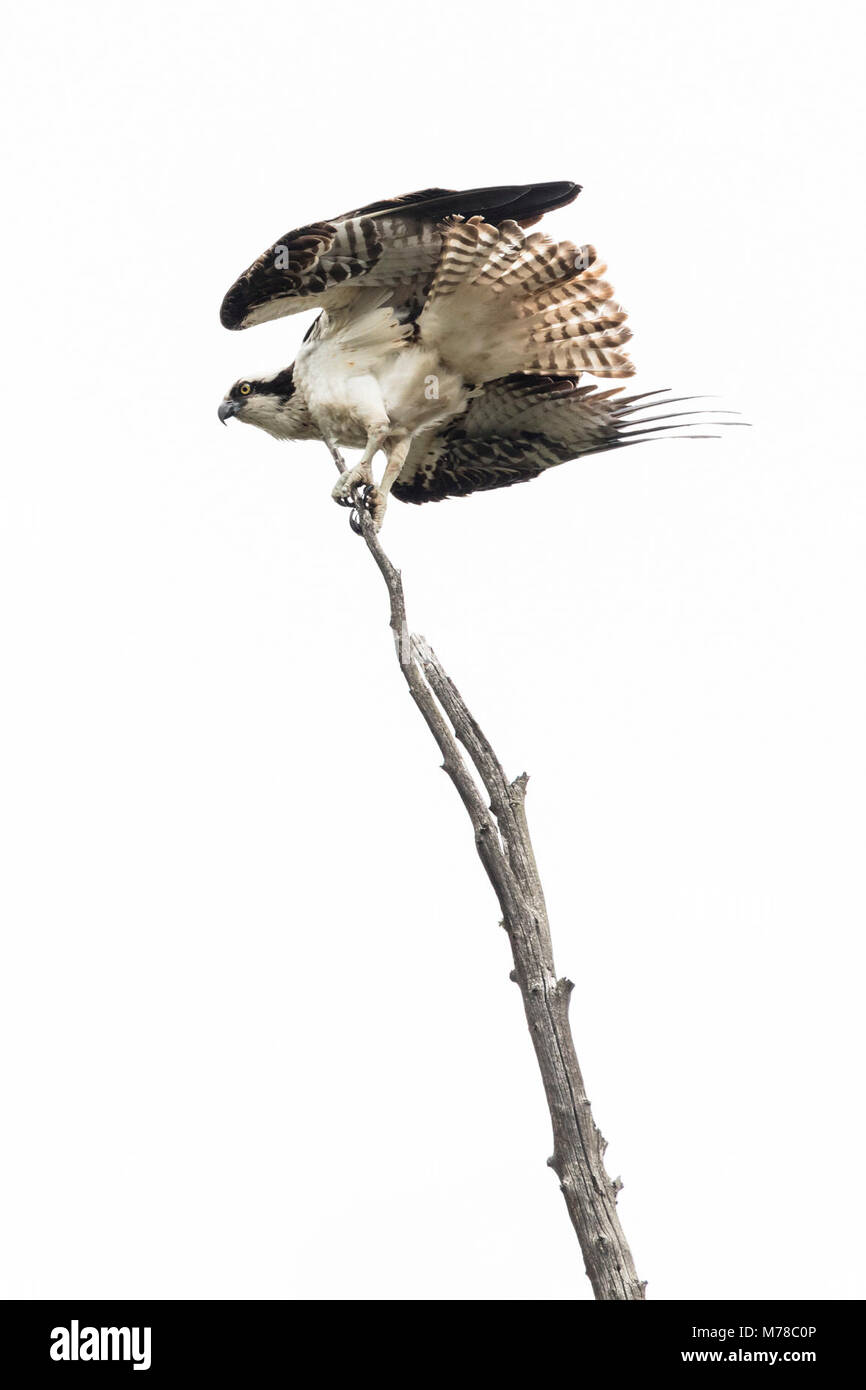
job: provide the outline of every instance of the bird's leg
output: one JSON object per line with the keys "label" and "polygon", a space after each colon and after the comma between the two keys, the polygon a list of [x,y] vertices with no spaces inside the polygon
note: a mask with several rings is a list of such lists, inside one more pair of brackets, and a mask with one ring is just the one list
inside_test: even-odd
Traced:
{"label": "bird's leg", "polygon": [[359,474],[358,469],[351,469],[347,467],[339,447],[330,440],[326,440],[327,446],[332,457],[337,466],[340,475],[332,490],[332,496],[341,506],[352,507],[356,505],[355,488],[365,483],[372,483],[372,475],[368,465],[366,478]]}
{"label": "bird's leg", "polygon": [[358,487],[365,486],[372,486],[373,482],[371,459],[379,446],[378,442],[368,458],[369,444],[362,457],[356,465],[342,473],[333,487],[332,496],[337,502],[347,505],[353,504],[353,494]]}
{"label": "bird's leg", "polygon": [[348,394],[354,416],[366,433],[366,446],[358,463],[340,476],[332,491],[333,499],[343,503],[352,499],[355,491],[359,486],[373,486],[372,459],[381,447],[390,430],[390,423],[378,383],[372,376],[367,375],[351,380]]}
{"label": "bird's leg", "polygon": [[379,485],[372,488],[366,495],[366,504],[371,513],[375,529],[380,531],[384,518],[389,494],[405,462],[412,441],[410,436],[395,441],[390,447],[386,447],[386,467]]}

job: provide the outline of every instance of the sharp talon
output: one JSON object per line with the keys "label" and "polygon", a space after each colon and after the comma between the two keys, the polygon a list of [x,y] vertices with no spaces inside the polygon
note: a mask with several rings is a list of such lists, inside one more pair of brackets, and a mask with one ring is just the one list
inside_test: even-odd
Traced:
{"label": "sharp talon", "polygon": [[376,486],[366,487],[363,501],[365,510],[372,519],[375,531],[378,532],[381,528],[385,513],[386,505],[386,499]]}
{"label": "sharp talon", "polygon": [[359,491],[369,485],[370,479],[369,469],[357,467],[344,471],[332,489],[331,496],[339,504],[350,507],[357,506],[356,498]]}
{"label": "sharp talon", "polygon": [[347,470],[332,490],[332,498],[340,505],[350,509],[350,527],[357,535],[363,535],[362,514],[366,513],[376,521],[378,489],[371,483],[364,481],[364,475],[358,476],[356,471],[352,477],[354,470]]}

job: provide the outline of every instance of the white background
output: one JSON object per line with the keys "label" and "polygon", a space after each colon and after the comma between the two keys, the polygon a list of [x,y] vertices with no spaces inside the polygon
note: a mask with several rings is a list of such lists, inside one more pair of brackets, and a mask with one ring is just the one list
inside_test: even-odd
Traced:
{"label": "white background", "polygon": [[228,335],[216,317],[224,290],[259,251],[294,226],[413,188],[575,178],[586,191],[546,229],[599,247],[632,325],[639,387],[715,392],[753,424],[710,443],[659,443],[567,465],[530,486],[420,509],[391,504],[384,539],[404,573],[412,623],[434,643],[512,772],[531,772],[529,807],[562,972],[574,978],[574,1033],[636,1261],[651,1298],[862,1297],[863,1161],[862,1077],[864,741],[862,373],[863,173],[854,137],[864,118],[858,9],[852,4],[441,4],[47,4],[14,7],[7,21],[0,590],[2,649],[2,1293],[8,1296],[573,1299],[591,1295],[548,1156],[549,1123],[495,902],[474,854],[470,828],[393,661],[382,580],[329,497],[333,470],[325,449],[217,424],[216,407],[232,380],[290,362],[308,317]]}

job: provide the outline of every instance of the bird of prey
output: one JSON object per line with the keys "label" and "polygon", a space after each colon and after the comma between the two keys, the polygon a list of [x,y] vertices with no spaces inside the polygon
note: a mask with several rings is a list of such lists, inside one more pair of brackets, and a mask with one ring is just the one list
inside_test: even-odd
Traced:
{"label": "bird of prey", "polygon": [[[221,323],[231,331],[311,309],[320,309],[292,365],[265,378],[238,380],[218,408],[220,421],[235,417],[280,439],[323,440],[337,459],[340,446],[363,450],[359,463],[342,474],[332,493],[337,501],[366,506],[379,529],[389,495],[417,504],[510,485],[582,454],[623,447],[681,427],[670,415],[646,413],[647,400],[663,393],[621,396],[622,389],[580,384],[584,374],[605,380],[630,377],[634,369],[623,348],[631,335],[594,247],[553,241],[541,232],[526,232],[544,213],[572,202],[581,189],[571,181],[453,191],[433,188],[386,200],[287,233],[237,278],[222,302]],[[381,449],[385,469],[375,485],[371,465]]]}

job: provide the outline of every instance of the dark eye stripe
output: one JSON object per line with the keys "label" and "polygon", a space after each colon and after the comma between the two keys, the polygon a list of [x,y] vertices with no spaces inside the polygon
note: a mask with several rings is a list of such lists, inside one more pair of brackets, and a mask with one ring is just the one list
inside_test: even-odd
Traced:
{"label": "dark eye stripe", "polygon": [[261,381],[256,383],[255,391],[257,395],[274,395],[286,400],[290,398],[294,392],[293,371],[293,365],[291,365],[268,381]]}

